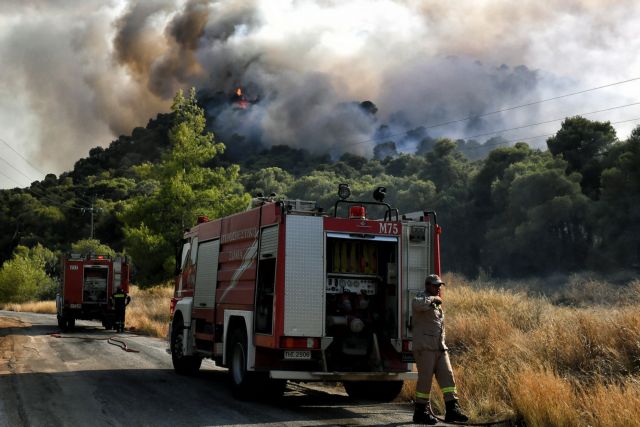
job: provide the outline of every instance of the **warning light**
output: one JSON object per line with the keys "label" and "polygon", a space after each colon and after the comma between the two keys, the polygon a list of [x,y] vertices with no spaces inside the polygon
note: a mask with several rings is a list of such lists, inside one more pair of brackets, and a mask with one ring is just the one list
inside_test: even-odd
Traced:
{"label": "warning light", "polygon": [[352,219],[365,219],[366,217],[366,212],[364,206],[353,206],[349,208],[349,218]]}

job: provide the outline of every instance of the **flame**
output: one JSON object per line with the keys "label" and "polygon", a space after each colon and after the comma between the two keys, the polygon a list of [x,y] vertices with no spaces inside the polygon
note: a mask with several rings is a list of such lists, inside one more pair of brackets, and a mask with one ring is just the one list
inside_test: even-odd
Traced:
{"label": "flame", "polygon": [[249,104],[247,100],[243,94],[242,88],[241,87],[237,87],[235,91],[235,96],[236,98],[235,103],[236,107],[241,109],[245,109],[247,108]]}

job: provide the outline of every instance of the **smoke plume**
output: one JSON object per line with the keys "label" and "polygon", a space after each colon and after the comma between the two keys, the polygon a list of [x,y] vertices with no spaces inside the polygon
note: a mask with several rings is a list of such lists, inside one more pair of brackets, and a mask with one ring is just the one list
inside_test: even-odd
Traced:
{"label": "smoke plume", "polygon": [[[17,148],[43,171],[66,171],[93,146],[104,145],[168,109],[177,90],[196,86],[207,106],[219,139],[230,144],[234,134],[255,140],[264,145],[282,144],[336,154],[348,151],[370,156],[383,124],[391,135],[401,135],[422,125],[432,137],[469,138],[501,130],[634,102],[640,84],[635,82],[508,111],[494,112],[564,94],[636,77],[640,62],[634,54],[640,46],[635,30],[640,22],[640,10],[633,1],[577,0],[541,4],[536,1],[506,2],[382,0],[304,0],[277,2],[262,0],[128,0],[40,1],[9,0],[0,4],[0,137]],[[560,122],[502,134],[508,141],[555,132]],[[622,108],[586,118],[617,121],[639,116],[637,109]],[[378,112],[360,107],[361,101],[372,101]],[[618,126],[621,138],[635,123]],[[529,144],[544,147],[544,138],[530,139]],[[238,88],[242,90],[241,103],[233,101]]]}

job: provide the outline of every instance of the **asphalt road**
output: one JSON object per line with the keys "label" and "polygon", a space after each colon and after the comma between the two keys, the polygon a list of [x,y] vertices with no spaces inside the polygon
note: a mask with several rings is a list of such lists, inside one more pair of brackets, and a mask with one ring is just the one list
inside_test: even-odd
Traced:
{"label": "asphalt road", "polygon": [[[175,374],[163,340],[126,333],[118,334],[103,329],[98,323],[78,321],[74,331],[53,336],[58,332],[55,316],[27,313],[0,311],[0,426],[216,426],[227,425],[250,426],[315,426],[338,425],[394,426],[411,424],[411,408],[408,404],[361,402],[350,400],[340,387],[290,383],[284,396],[276,401],[256,402],[243,402],[234,400],[228,387],[226,370],[205,361],[198,377],[186,377]],[[135,352],[125,352],[120,346],[108,344],[108,337],[117,337]]]}

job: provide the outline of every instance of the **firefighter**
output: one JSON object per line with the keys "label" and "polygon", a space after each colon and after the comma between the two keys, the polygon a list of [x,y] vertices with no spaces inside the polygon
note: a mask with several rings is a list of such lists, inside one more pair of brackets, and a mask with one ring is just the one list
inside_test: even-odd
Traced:
{"label": "firefighter", "polygon": [[117,332],[124,332],[126,306],[130,303],[131,299],[129,295],[122,289],[122,287],[118,286],[116,292],[111,296],[113,307],[114,305],[116,319],[115,324]]}
{"label": "firefighter", "polygon": [[415,408],[413,418],[414,423],[434,425],[438,422],[430,410],[430,392],[434,373],[438,384],[444,396],[446,407],[445,422],[466,422],[469,418],[463,414],[459,405],[454,378],[445,340],[444,314],[442,309],[441,286],[445,284],[438,275],[433,274],[426,277],[425,282],[425,292],[417,294],[412,303],[413,333],[413,353],[417,364],[418,376],[415,398]]}

